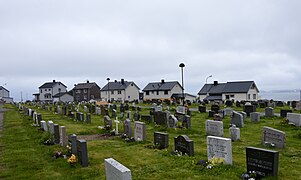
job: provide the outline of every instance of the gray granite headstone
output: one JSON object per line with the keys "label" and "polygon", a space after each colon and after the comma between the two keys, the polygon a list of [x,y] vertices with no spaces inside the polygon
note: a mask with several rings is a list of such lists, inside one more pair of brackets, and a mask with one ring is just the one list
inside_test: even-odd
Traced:
{"label": "gray granite headstone", "polygon": [[66,134],[66,130],[65,126],[61,126],[59,127],[60,129],[59,128],[60,136],[60,145],[64,147],[67,145]]}
{"label": "gray granite headstone", "polygon": [[60,143],[60,139],[59,126],[58,124],[54,124],[54,142],[55,144],[59,144]]}
{"label": "gray granite headstone", "polygon": [[136,141],[145,141],[146,139],[146,124],[143,122],[135,121],[134,124],[134,137]]}
{"label": "gray granite headstone", "polygon": [[231,108],[225,108],[224,111],[226,116],[232,115],[233,111],[233,109]]}
{"label": "gray granite headstone", "polygon": [[177,106],[176,109],[176,113],[181,114],[185,114],[185,106]]}
{"label": "gray granite headstone", "polygon": [[50,133],[53,134],[54,134],[54,125],[53,121],[48,121],[48,128]]}
{"label": "gray granite headstone", "polygon": [[78,140],[77,141],[77,154],[79,165],[80,163],[82,167],[87,167],[88,165],[88,158],[87,145],[86,140],[80,139]]}
{"label": "gray granite headstone", "polygon": [[41,123],[41,127],[43,130],[44,131],[48,131],[47,123],[44,121],[39,122]]}
{"label": "gray granite headstone", "polygon": [[112,130],[113,126],[112,125],[112,121],[109,116],[104,116],[104,126],[109,129]]}
{"label": "gray granite headstone", "polygon": [[117,113],[116,109],[112,109],[112,118],[115,119],[116,119],[117,115]]}
{"label": "gray granite headstone", "polygon": [[127,118],[130,119],[132,118],[132,112],[131,111],[127,111]]}
{"label": "gray granite headstone", "polygon": [[243,128],[244,127],[244,123],[242,114],[239,113],[235,111],[234,110],[232,116],[231,121],[230,123],[235,125],[240,128]]}
{"label": "gray granite headstone", "polygon": [[229,164],[232,165],[232,144],[231,139],[227,138],[218,137],[214,136],[207,136],[207,152],[208,160],[210,160],[214,157],[222,158],[225,160],[225,164]]}
{"label": "gray granite headstone", "polygon": [[105,159],[106,178],[106,180],[131,180],[132,178],[130,169],[129,169],[112,158],[107,158],[109,159]]}
{"label": "gray granite headstone", "polygon": [[240,112],[241,115],[242,113],[243,118],[243,122],[246,122],[247,114],[246,112]]}
{"label": "gray granite headstone", "polygon": [[88,113],[86,115],[86,123],[91,124],[91,115],[92,114]]}
{"label": "gray granite headstone", "polygon": [[265,117],[273,117],[274,115],[274,109],[270,107],[266,107],[268,108],[265,108]]}
{"label": "gray granite headstone", "polygon": [[286,144],[286,133],[282,131],[268,127],[264,126],[262,130],[262,144],[265,145],[269,145],[273,144],[275,147],[280,148],[285,148]]}
{"label": "gray granite headstone", "polygon": [[69,144],[71,145],[71,153],[75,155],[77,155],[77,136],[74,134],[69,134],[68,137]]}
{"label": "gray granite headstone", "polygon": [[125,134],[127,135],[125,136],[132,137],[132,130],[131,121],[129,119],[125,119],[127,120],[123,121],[123,125],[124,133]]}
{"label": "gray granite headstone", "polygon": [[250,112],[250,121],[253,122],[259,122],[260,120],[260,113],[256,112],[252,112],[251,114]]}
{"label": "gray granite headstone", "polygon": [[187,129],[191,129],[191,119],[189,115],[185,115],[185,116],[182,122],[182,126]]}
{"label": "gray granite headstone", "polygon": [[139,121],[140,119],[140,114],[137,112],[135,112],[134,115],[134,121]]}
{"label": "gray granite headstone", "polygon": [[206,134],[209,135],[223,137],[224,134],[223,129],[223,122],[221,121],[206,120]]}

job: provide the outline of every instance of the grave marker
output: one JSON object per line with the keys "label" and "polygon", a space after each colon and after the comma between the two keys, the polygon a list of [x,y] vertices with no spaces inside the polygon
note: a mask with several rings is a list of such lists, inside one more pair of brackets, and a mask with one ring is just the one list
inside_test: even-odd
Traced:
{"label": "grave marker", "polygon": [[188,136],[184,135],[180,135],[180,136],[174,138],[174,142],[175,150],[176,151],[182,152],[184,154],[188,154],[186,155],[193,156],[194,154],[194,142],[191,140],[190,140]]}
{"label": "grave marker", "polygon": [[106,178],[108,180],[130,180],[132,179],[131,172],[128,168],[118,162],[112,158],[107,158],[109,159],[105,159]]}
{"label": "grave marker", "polygon": [[125,136],[132,137],[132,130],[131,121],[129,119],[125,119],[127,120],[123,121],[123,125],[124,133],[125,134],[127,135]]}
{"label": "grave marker", "polygon": [[154,143],[156,147],[157,145],[159,149],[163,149],[168,148],[169,144],[169,138],[168,133],[158,132],[154,132]]}
{"label": "grave marker", "polygon": [[244,127],[244,123],[242,114],[239,113],[234,111],[232,116],[231,121],[230,123],[235,125],[240,128],[243,128]]}
{"label": "grave marker", "polygon": [[136,141],[145,141],[146,139],[146,126],[144,122],[135,121],[134,124],[134,137]]}
{"label": "grave marker", "polygon": [[273,143],[275,147],[280,148],[285,148],[286,142],[286,133],[282,131],[268,127],[264,126],[262,130],[262,144],[264,145]]}
{"label": "grave marker", "polygon": [[293,113],[287,113],[287,118],[289,121],[289,122],[294,124],[294,125],[299,127],[300,125],[301,127],[301,114]]}
{"label": "grave marker", "polygon": [[88,160],[87,145],[86,140],[80,139],[78,140],[77,141],[77,153],[79,165],[80,163],[82,167],[87,167],[88,165]]}
{"label": "grave marker", "polygon": [[224,134],[223,129],[223,122],[221,121],[206,120],[206,134],[209,135],[223,137]]}
{"label": "grave marker", "polygon": [[67,145],[66,138],[66,130],[65,126],[61,126],[59,127],[60,139],[60,145],[64,147]]}
{"label": "grave marker", "polygon": [[225,164],[229,164],[232,165],[232,144],[231,139],[227,138],[218,137],[214,136],[207,136],[207,152],[208,160],[210,160],[214,157],[222,158],[225,160]]}

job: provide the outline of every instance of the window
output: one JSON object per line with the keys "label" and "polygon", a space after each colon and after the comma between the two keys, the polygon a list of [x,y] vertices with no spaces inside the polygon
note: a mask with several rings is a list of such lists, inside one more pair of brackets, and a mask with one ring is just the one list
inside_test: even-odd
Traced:
{"label": "window", "polygon": [[84,94],[84,100],[88,99],[87,98],[86,94],[85,96]]}
{"label": "window", "polygon": [[152,91],[152,94],[154,94],[154,91]]}
{"label": "window", "polygon": [[48,91],[51,91],[51,89],[48,89]]}
{"label": "window", "polygon": [[230,96],[228,95],[226,95],[226,99],[230,99]]}
{"label": "window", "polygon": [[121,91],[119,89],[118,94],[121,94]]}
{"label": "window", "polygon": [[252,99],[250,98],[251,96],[249,93],[248,96],[248,100]]}
{"label": "window", "polygon": [[77,95],[76,98],[78,100],[80,100],[80,96]]}
{"label": "window", "polygon": [[234,98],[234,95],[230,95],[230,98]]}
{"label": "window", "polygon": [[91,95],[91,99],[94,99],[94,95]]}
{"label": "window", "polygon": [[111,94],[114,94],[114,91],[111,91]]}
{"label": "window", "polygon": [[81,93],[81,90],[76,90],[76,93]]}
{"label": "window", "polygon": [[156,94],[159,95],[159,91],[157,91]]}
{"label": "window", "polygon": [[255,101],[256,97],[256,94],[253,94],[253,98]]}
{"label": "window", "polygon": [[84,89],[84,93],[87,93],[87,89]]}
{"label": "window", "polygon": [[146,91],[146,95],[149,95],[149,91]]}
{"label": "window", "polygon": [[42,89],[40,91],[42,94]]}
{"label": "window", "polygon": [[165,90],[164,93],[164,95],[168,95],[168,90]]}
{"label": "window", "polygon": [[59,88],[58,91],[61,92],[61,88]]}

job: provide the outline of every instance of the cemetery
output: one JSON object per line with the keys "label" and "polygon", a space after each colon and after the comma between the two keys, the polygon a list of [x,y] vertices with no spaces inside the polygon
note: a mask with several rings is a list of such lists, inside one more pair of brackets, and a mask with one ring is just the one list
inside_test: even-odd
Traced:
{"label": "cemetery", "polygon": [[301,111],[293,108],[285,104],[277,105],[273,107],[247,104],[245,108],[244,103],[229,103],[212,105],[191,103],[189,115],[186,109],[179,105],[156,104],[136,103],[135,107],[130,104],[115,103],[111,105],[79,104],[45,104],[33,103],[10,105],[5,105],[3,134],[0,139],[1,145],[0,179],[106,179],[247,179],[251,176],[262,177],[269,179],[300,179],[301,162],[300,145],[301,141],[300,116]]}

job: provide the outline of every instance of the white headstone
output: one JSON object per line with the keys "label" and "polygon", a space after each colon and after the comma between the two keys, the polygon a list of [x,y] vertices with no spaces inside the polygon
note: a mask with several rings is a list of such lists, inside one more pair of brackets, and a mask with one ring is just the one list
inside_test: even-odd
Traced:
{"label": "white headstone", "polygon": [[41,127],[42,127],[44,131],[48,131],[47,123],[44,121],[39,122],[41,123]]}
{"label": "white headstone", "polygon": [[229,131],[230,137],[232,141],[236,141],[240,140],[240,129],[238,128],[234,125],[231,125],[233,126],[229,128]]}
{"label": "white headstone", "polygon": [[109,159],[105,159],[106,178],[108,180],[130,180],[132,179],[131,172],[128,168],[121,164],[117,161],[112,158],[107,158]]}
{"label": "white headstone", "polygon": [[206,134],[209,135],[223,137],[224,134],[223,129],[223,122],[221,121],[206,120]]}
{"label": "white headstone", "polygon": [[176,112],[180,114],[185,114],[185,106],[177,106],[176,108]]}
{"label": "white headstone", "polygon": [[145,141],[146,139],[146,124],[143,122],[135,121],[134,124],[134,137],[136,141]]}
{"label": "white headstone", "polygon": [[214,157],[222,158],[225,160],[225,164],[229,164],[232,165],[232,144],[231,139],[227,138],[218,137],[214,136],[207,136],[207,152],[208,160],[212,159]]}
{"label": "white headstone", "polygon": [[269,144],[273,144],[275,147],[280,148],[285,148],[286,142],[286,133],[282,131],[268,127],[264,126],[262,130],[262,144],[265,145],[268,143]]}

